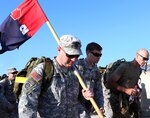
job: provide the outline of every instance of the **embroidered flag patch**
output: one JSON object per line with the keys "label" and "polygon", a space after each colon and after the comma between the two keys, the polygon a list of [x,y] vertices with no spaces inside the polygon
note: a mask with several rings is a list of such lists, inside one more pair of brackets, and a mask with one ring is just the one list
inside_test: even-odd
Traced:
{"label": "embroidered flag patch", "polygon": [[42,78],[41,74],[40,76],[36,71],[33,72],[29,75],[37,82],[39,82]]}

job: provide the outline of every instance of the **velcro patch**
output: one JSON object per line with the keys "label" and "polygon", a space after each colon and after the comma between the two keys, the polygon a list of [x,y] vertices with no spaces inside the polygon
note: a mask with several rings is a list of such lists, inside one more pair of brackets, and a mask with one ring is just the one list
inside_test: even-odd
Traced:
{"label": "velcro patch", "polygon": [[27,93],[25,94],[30,94],[34,89],[34,87],[39,83],[35,81],[32,77],[28,77],[28,79],[25,83],[23,87],[23,92]]}
{"label": "velcro patch", "polygon": [[41,74],[40,76],[36,71],[33,72],[29,75],[37,82],[39,82],[42,78]]}
{"label": "velcro patch", "polygon": [[30,90],[28,89],[32,86],[30,82],[27,82],[27,84],[26,82],[24,86],[26,90]]}

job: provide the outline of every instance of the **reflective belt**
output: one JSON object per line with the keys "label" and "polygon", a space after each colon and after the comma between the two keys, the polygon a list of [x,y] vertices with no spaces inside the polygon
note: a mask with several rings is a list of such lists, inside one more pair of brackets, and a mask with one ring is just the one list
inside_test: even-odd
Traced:
{"label": "reflective belt", "polygon": [[26,77],[16,77],[15,80],[16,83],[25,83],[28,78]]}

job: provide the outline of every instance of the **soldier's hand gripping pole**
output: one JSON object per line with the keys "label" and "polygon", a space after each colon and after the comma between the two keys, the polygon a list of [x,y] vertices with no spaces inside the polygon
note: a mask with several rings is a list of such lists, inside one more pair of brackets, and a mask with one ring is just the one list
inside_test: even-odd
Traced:
{"label": "soldier's hand gripping pole", "polygon": [[[83,80],[80,75],[76,67],[74,65],[74,73],[77,77],[79,81],[79,82],[84,90],[85,89],[87,88],[84,82],[83,81]],[[94,99],[92,98],[90,98],[90,101],[92,104],[99,117],[99,118],[103,118],[103,116],[101,112]]]}

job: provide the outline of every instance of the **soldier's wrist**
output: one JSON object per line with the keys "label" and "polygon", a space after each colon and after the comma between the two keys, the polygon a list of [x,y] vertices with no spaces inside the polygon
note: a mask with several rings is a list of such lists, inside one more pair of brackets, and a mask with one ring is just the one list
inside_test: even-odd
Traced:
{"label": "soldier's wrist", "polygon": [[121,86],[119,86],[118,85],[117,90],[121,92],[126,93],[126,88]]}

